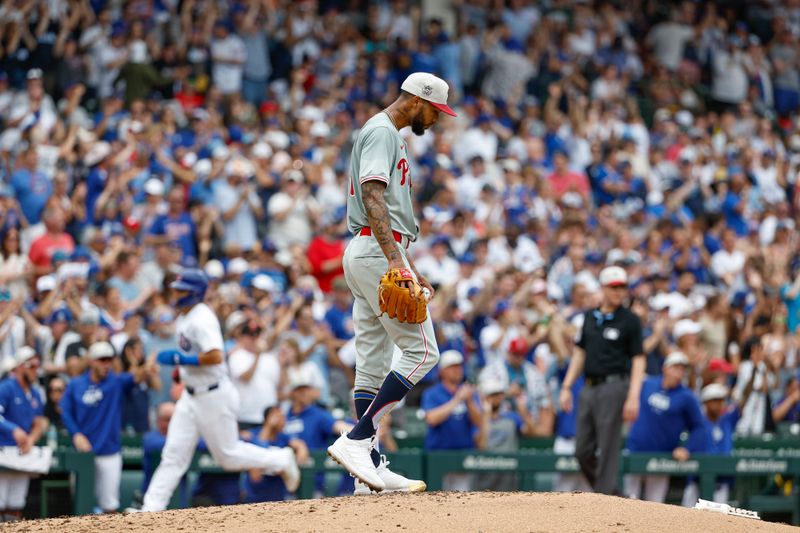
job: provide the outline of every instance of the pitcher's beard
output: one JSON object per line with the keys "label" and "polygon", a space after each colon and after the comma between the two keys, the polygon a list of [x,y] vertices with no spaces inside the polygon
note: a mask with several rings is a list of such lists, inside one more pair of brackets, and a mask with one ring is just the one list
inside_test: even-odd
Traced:
{"label": "pitcher's beard", "polygon": [[411,122],[411,128],[413,133],[418,136],[422,136],[425,132],[424,122],[421,114],[419,114],[413,118]]}

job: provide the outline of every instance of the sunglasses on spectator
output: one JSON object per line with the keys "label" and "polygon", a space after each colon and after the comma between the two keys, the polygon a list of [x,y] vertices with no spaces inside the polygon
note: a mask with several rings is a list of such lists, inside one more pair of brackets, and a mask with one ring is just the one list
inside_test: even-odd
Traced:
{"label": "sunglasses on spectator", "polygon": [[113,358],[114,357],[102,357],[95,360],[105,363],[112,362]]}
{"label": "sunglasses on spectator", "polygon": [[57,386],[59,387],[51,387],[48,389],[50,393],[51,392],[58,392],[62,393],[66,390],[65,389],[64,387]]}

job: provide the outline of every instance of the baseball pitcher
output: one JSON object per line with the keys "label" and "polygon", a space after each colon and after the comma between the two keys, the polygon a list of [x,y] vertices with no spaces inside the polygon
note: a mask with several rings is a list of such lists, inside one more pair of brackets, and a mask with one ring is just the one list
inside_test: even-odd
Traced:
{"label": "baseball pitcher", "polygon": [[[402,93],[389,107],[368,120],[359,133],[352,150],[348,203],[348,227],[355,236],[345,251],[343,262],[346,280],[355,298],[353,312],[357,355],[354,397],[358,422],[352,430],[335,441],[328,449],[328,454],[356,478],[356,494],[383,491],[423,492],[427,486],[421,481],[408,479],[389,470],[386,461],[375,448],[375,435],[380,421],[438,361],[439,355],[432,322],[427,313],[427,304],[434,291],[426,279],[418,273],[407,251],[410,242],[416,239],[418,231],[413,213],[408,148],[398,131],[409,125],[415,135],[421,135],[438,121],[440,112],[456,116],[447,104],[448,86],[445,81],[429,73],[416,72],[410,75],[401,85]],[[403,350],[399,362],[392,366],[393,344]]]}

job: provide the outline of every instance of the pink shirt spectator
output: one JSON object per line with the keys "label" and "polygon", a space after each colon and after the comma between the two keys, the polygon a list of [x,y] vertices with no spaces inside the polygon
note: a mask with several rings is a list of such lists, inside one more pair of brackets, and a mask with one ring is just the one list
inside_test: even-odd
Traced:
{"label": "pink shirt spectator", "polygon": [[553,172],[548,178],[554,194],[557,199],[560,199],[564,193],[571,191],[578,192],[585,200],[588,199],[590,188],[588,180],[584,173],[567,170],[563,173]]}
{"label": "pink shirt spectator", "polygon": [[29,259],[33,265],[44,268],[50,266],[52,256],[55,251],[61,250],[71,254],[74,249],[74,242],[72,237],[67,233],[63,233],[55,235],[46,233],[34,241],[31,246],[29,253]]}

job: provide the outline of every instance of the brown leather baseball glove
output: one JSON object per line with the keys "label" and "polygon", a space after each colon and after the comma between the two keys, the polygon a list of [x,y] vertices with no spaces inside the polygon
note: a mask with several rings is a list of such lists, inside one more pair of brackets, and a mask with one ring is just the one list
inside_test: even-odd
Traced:
{"label": "brown leather baseball glove", "polygon": [[407,268],[393,268],[383,275],[378,286],[378,299],[381,312],[387,314],[390,318],[395,319],[402,323],[411,323],[418,324],[424,322],[427,317],[427,299],[424,291],[415,278],[412,271]]}

